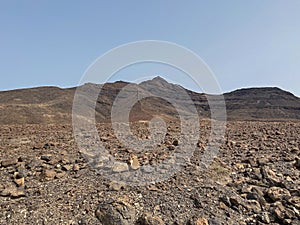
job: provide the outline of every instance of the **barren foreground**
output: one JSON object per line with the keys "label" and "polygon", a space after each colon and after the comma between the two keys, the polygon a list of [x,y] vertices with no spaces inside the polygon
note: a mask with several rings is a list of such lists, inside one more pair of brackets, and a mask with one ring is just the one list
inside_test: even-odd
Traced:
{"label": "barren foreground", "polygon": [[[29,125],[1,126],[0,137],[0,224],[111,224],[130,225],[134,224],[151,225],[169,224],[196,225],[208,224],[212,225],[227,224],[300,224],[300,160],[299,142],[300,123],[278,122],[230,122],[227,126],[226,136],[219,155],[205,172],[199,169],[201,157],[206,148],[207,136],[209,132],[209,123],[204,121],[201,125],[201,136],[193,156],[180,172],[162,182],[133,187],[125,184],[113,182],[98,174],[96,169],[88,164],[75,143],[71,125]],[[177,144],[176,135],[179,128],[174,124],[170,123],[164,143],[153,150],[145,153],[135,153],[134,150],[124,148],[111,133],[111,128],[106,124],[98,124],[99,134],[111,154],[117,159],[129,163],[134,154],[138,162],[135,168],[118,168],[120,172],[132,169],[138,169],[143,165],[155,165],[171,154]],[[147,129],[136,122],[133,126],[139,138],[147,138]]]}

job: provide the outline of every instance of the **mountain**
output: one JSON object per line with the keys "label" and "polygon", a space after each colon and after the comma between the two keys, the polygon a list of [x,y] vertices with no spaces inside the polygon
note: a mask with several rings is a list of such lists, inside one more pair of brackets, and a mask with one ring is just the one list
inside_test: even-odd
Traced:
{"label": "mountain", "polygon": [[225,99],[226,103],[227,112],[229,119],[240,120],[300,120],[300,99],[292,94],[286,91],[280,89],[276,87],[268,87],[266,88],[248,88],[238,90],[228,93],[224,94]]}
{"label": "mountain", "polygon": [[[191,113],[194,111],[189,106],[186,93],[190,99],[192,99],[198,113],[201,118],[208,118],[210,115],[209,105],[207,101],[207,95],[198,93],[185,89],[179,85],[170,83],[160,77],[155,77],[154,79],[143,82],[139,84],[132,84],[127,82],[119,81],[113,83],[99,84],[88,83],[79,87],[84,91],[79,94],[83,100],[84,104],[93,107],[93,102],[88,98],[92,94],[97,95],[97,100],[95,116],[98,122],[106,122],[110,121],[111,110],[113,103],[121,90],[130,85],[130,89],[123,91],[120,100],[125,104],[126,97],[131,96],[133,100],[137,102],[130,111],[130,121],[143,120],[148,120],[157,114],[167,119],[173,119],[178,118],[178,113],[171,103],[176,103],[183,106],[178,110],[184,113]],[[72,119],[72,106],[76,88],[39,87],[37,88],[21,89],[9,91],[4,91],[0,92],[0,124],[27,124],[50,123],[71,123]],[[270,120],[274,121],[283,120],[300,120],[300,99],[292,94],[275,87],[268,87],[264,88],[245,88],[224,94],[227,111],[228,120]],[[158,97],[144,97],[153,95]],[[101,88],[101,94],[98,96],[100,90]]]}

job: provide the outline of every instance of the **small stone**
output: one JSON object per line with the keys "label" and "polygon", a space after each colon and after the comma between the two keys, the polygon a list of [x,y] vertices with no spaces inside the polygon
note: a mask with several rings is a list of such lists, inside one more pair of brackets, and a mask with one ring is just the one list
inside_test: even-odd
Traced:
{"label": "small stone", "polygon": [[240,199],[236,197],[230,197],[229,199],[232,206],[234,206],[238,207],[241,203]]}
{"label": "small stone", "polygon": [[56,174],[57,173],[53,170],[49,170],[47,169],[43,171],[43,176],[45,180],[53,180],[55,178]]}
{"label": "small stone", "polygon": [[6,197],[10,197],[9,196],[13,198],[15,198],[24,197],[25,195],[24,190],[20,189],[18,189],[15,187],[8,187],[4,189],[0,194],[0,196]]}
{"label": "small stone", "polygon": [[25,169],[23,169],[19,168],[17,173],[16,171],[14,174],[14,178],[17,179],[23,178],[27,176],[27,173]]}
{"label": "small stone", "polygon": [[11,191],[10,188],[5,188],[5,189],[1,191],[0,196],[5,197],[6,197],[11,195]]}
{"label": "small stone", "polygon": [[195,220],[194,225],[209,225],[208,220],[205,218],[199,217],[201,218],[196,219],[196,222]]}
{"label": "small stone", "polygon": [[263,212],[261,216],[261,221],[264,223],[269,224],[271,222],[270,219],[269,214],[267,212]]}
{"label": "small stone", "polygon": [[244,169],[244,165],[239,163],[238,163],[234,166],[239,170],[240,170]]}
{"label": "small stone", "polygon": [[59,179],[65,176],[66,173],[64,172],[59,172],[55,174],[55,178],[58,178]]}
{"label": "small stone", "polygon": [[118,191],[125,187],[126,184],[122,182],[120,182],[112,181],[109,185],[109,190]]}
{"label": "small stone", "polygon": [[2,160],[1,165],[3,167],[9,167],[17,164],[18,162],[17,158],[10,158],[12,159],[8,159]]}
{"label": "small stone", "polygon": [[80,169],[79,165],[78,164],[74,164],[73,169],[75,171],[79,171]]}
{"label": "small stone", "polygon": [[100,140],[104,142],[107,142],[109,139],[109,137],[103,136],[104,137],[100,137]]}
{"label": "small stone", "polygon": [[140,164],[137,157],[138,156],[132,155],[130,161],[130,167],[132,170],[136,170],[140,168]]}
{"label": "small stone", "polygon": [[253,211],[261,211],[261,206],[259,202],[255,200],[248,200],[247,203],[247,208],[252,210]]}
{"label": "small stone", "polygon": [[43,160],[47,162],[49,162],[51,159],[51,155],[42,155],[41,158],[41,160]]}
{"label": "small stone", "polygon": [[290,197],[291,196],[288,190],[278,187],[272,187],[268,189],[267,193],[268,197],[274,201],[274,202],[277,201],[281,200],[286,197]]}
{"label": "small stone", "polygon": [[25,192],[23,190],[17,189],[15,190],[12,192],[11,191],[11,196],[12,198],[16,198],[25,197]]}
{"label": "small stone", "polygon": [[226,203],[220,202],[220,208],[224,210],[226,210],[227,206],[224,204]]}
{"label": "small stone", "polygon": [[281,210],[278,206],[276,209],[275,207],[274,213],[279,220],[282,221],[283,221],[285,216],[284,211],[285,210]]}
{"label": "small stone", "polygon": [[221,225],[221,222],[216,218],[211,219],[209,221],[209,225]]}
{"label": "small stone", "polygon": [[280,179],[276,176],[275,172],[273,171],[269,168],[267,167],[265,167],[261,169],[261,173],[264,179],[272,185],[278,185],[280,183]]}
{"label": "small stone", "polygon": [[154,216],[150,214],[152,213],[143,213],[145,214],[138,219],[138,224],[141,225],[164,225],[164,223],[161,218],[157,217],[159,216]]}
{"label": "small stone", "polygon": [[227,207],[231,207],[232,205],[229,197],[227,196],[222,196],[224,197],[220,197],[220,201],[226,205]]}
{"label": "small stone", "polygon": [[62,165],[70,164],[70,162],[69,158],[65,157],[63,157],[60,161]]}
{"label": "small stone", "polygon": [[159,189],[154,185],[150,185],[146,187],[148,188],[147,189],[150,191],[158,191]]}
{"label": "small stone", "polygon": [[113,166],[113,170],[112,168],[113,172],[117,173],[124,172],[125,172],[129,170],[127,163],[121,162],[115,162]]}
{"label": "small stone", "polygon": [[263,158],[259,158],[257,159],[257,163],[259,166],[263,166],[268,164],[269,160],[270,159],[266,158],[262,157]]}
{"label": "small stone", "polygon": [[300,158],[297,158],[295,163],[294,166],[298,169],[300,169]]}
{"label": "small stone", "polygon": [[109,202],[101,203],[97,208],[95,212],[95,215],[98,219],[102,225],[117,225],[115,224],[122,225],[130,225],[134,224],[136,215],[135,209],[128,203],[124,201],[115,201],[113,202]]}
{"label": "small stone", "polygon": [[14,179],[15,184],[19,187],[24,186],[25,180],[23,176],[22,178],[16,179]]}
{"label": "small stone", "polygon": [[300,209],[300,197],[298,196],[294,196],[288,200],[289,203],[299,209]]}
{"label": "small stone", "polygon": [[87,225],[87,222],[85,218],[81,218],[78,222],[79,225]]}
{"label": "small stone", "polygon": [[70,165],[64,165],[63,167],[62,165],[62,170],[67,171],[71,170],[72,168],[72,166]]}
{"label": "small stone", "polygon": [[175,150],[176,147],[174,145],[170,145],[169,144],[168,149],[171,151]]}
{"label": "small stone", "polygon": [[178,146],[179,145],[179,141],[176,139],[175,139],[172,144],[175,146]]}

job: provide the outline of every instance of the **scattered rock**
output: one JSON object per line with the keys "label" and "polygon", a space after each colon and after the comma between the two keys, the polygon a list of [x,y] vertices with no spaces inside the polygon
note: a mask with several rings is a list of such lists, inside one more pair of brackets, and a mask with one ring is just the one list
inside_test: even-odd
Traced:
{"label": "scattered rock", "polygon": [[95,214],[99,221],[104,225],[133,225],[136,219],[136,214],[135,210],[131,205],[126,202],[122,201],[116,201],[112,202],[108,202],[100,204],[97,208]]}

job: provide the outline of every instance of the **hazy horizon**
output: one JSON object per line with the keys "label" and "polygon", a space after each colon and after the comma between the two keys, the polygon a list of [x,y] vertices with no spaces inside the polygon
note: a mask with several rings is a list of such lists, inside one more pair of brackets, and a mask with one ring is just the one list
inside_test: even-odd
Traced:
{"label": "hazy horizon", "polygon": [[[160,75],[155,75],[157,76],[152,76],[148,78],[150,79],[144,79],[141,81],[137,82],[133,82],[129,80],[126,80],[114,79],[107,82],[115,82],[122,81],[132,83],[136,83],[138,84],[144,81],[150,80],[151,79],[155,77],[161,77],[167,81],[167,82],[180,85],[181,86],[188,90],[195,91],[193,92],[197,92],[200,94],[204,93],[204,94],[214,94],[212,93],[205,93],[201,91],[197,90],[187,87],[186,86],[179,83],[174,82]],[[291,93],[297,97],[300,98],[300,96],[298,96],[294,93],[290,91],[280,87],[274,86],[250,86],[248,87],[242,87],[227,91],[224,91],[223,94],[229,93],[237,90],[244,89],[263,88],[278,88],[284,91],[290,92]],[[34,88],[49,87],[55,87],[65,89],[71,88],[75,88],[78,86],[67,86],[63,87],[58,85],[40,85],[42,86],[23,87],[12,89],[4,90],[0,90],[0,92],[5,91],[10,91],[26,89]],[[92,83],[94,84],[93,81]]]}

